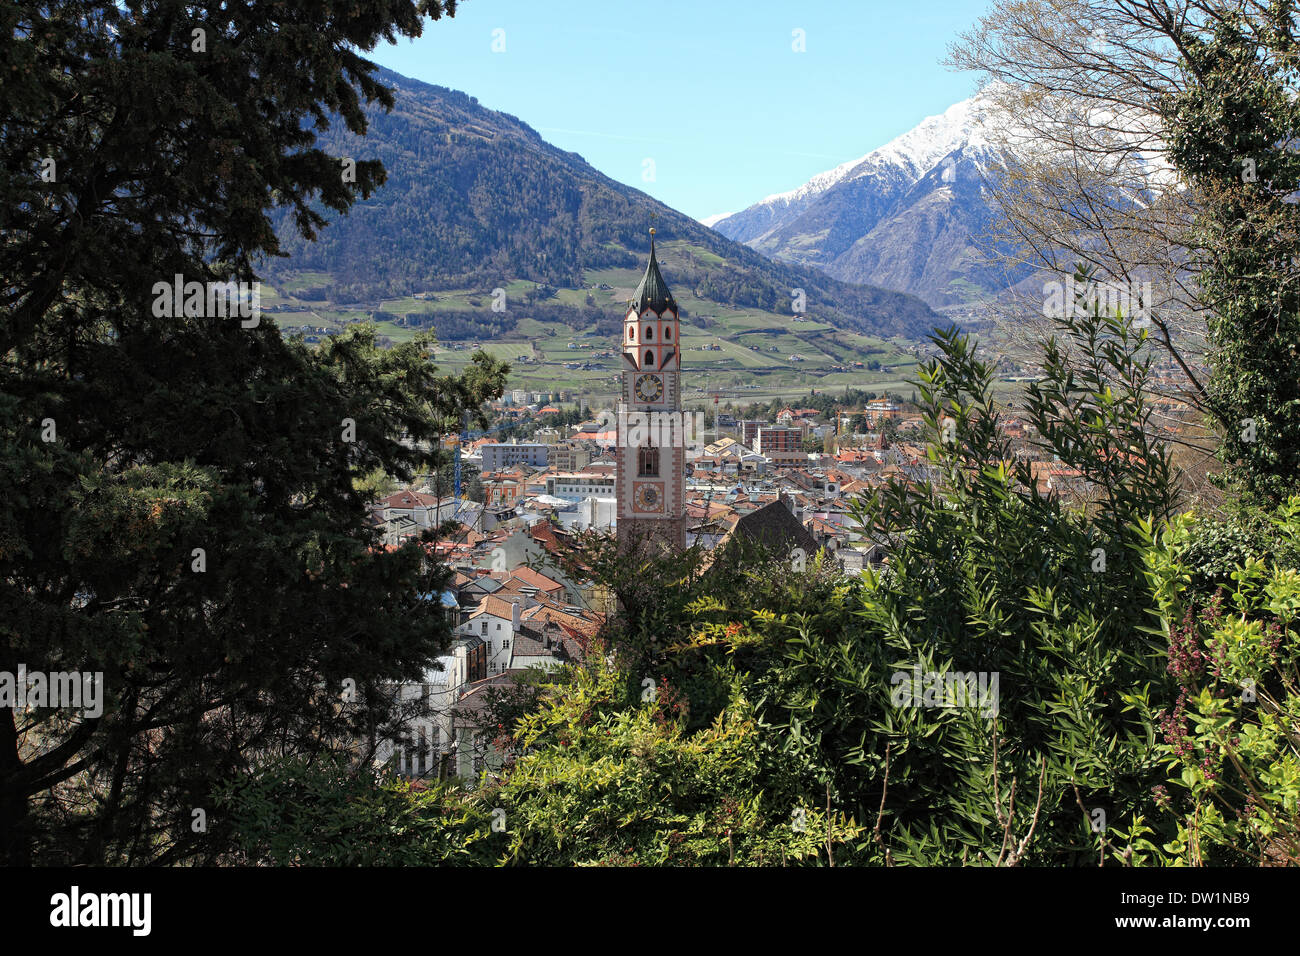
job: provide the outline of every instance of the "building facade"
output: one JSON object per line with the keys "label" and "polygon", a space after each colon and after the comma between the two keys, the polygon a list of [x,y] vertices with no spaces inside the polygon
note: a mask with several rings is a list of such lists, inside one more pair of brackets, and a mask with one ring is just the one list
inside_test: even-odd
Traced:
{"label": "building facade", "polygon": [[484,473],[482,480],[486,508],[499,508],[512,506],[524,495],[525,483],[521,475],[509,473]]}
{"label": "building facade", "polygon": [[757,430],[755,444],[755,451],[762,455],[770,457],[774,454],[802,452],[803,431],[797,427],[776,426],[766,426]]}
{"label": "building facade", "polygon": [[741,435],[741,443],[757,452],[757,433],[760,428],[771,427],[771,423],[763,420],[742,420],[739,424]]}
{"label": "building facade", "polygon": [[542,468],[548,464],[549,445],[542,443],[517,444],[513,443],[492,443],[483,445],[481,449],[483,471],[502,471],[521,464],[534,468]]}
{"label": "building facade", "polygon": [[580,470],[592,460],[592,451],[584,442],[570,440],[559,443],[552,447],[547,464],[561,472],[572,472]]}
{"label": "building facade", "polygon": [[561,473],[547,477],[545,493],[553,497],[579,502],[591,497],[610,497],[616,494],[616,478],[606,474],[594,472],[577,472],[575,473]]}

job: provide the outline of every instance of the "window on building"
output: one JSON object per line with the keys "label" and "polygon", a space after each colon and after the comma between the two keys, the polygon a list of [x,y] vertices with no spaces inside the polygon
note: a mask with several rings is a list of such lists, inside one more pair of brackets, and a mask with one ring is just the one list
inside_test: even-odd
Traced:
{"label": "window on building", "polygon": [[647,342],[652,341],[654,337],[653,332],[653,327],[647,326],[643,335],[643,341]]}
{"label": "window on building", "polygon": [[664,337],[665,341],[670,341],[672,337],[672,332],[671,328],[666,328],[664,333]]}
{"label": "window on building", "polygon": [[638,449],[638,477],[659,477],[659,449],[655,447],[643,447]]}
{"label": "window on building", "polygon": [[650,368],[654,368],[654,356],[652,350],[646,350],[644,360],[645,367]]}
{"label": "window on building", "polygon": [[486,635],[488,630],[487,622],[483,622],[481,626],[481,634]]}
{"label": "window on building", "polygon": [[502,641],[502,649],[508,649],[510,645],[510,641],[507,639]]}

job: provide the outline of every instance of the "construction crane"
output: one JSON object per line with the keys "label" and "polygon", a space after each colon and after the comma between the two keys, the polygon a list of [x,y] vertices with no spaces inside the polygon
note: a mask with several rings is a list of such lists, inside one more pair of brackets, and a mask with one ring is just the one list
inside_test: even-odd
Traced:
{"label": "construction crane", "polygon": [[462,447],[468,440],[468,411],[463,416],[461,433],[457,437],[455,448],[454,467],[454,504],[453,521],[459,521],[462,504]]}

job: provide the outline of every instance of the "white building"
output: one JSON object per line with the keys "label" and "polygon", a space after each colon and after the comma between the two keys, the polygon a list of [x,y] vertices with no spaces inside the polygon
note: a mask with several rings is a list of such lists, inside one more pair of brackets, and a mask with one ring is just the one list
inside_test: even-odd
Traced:
{"label": "white building", "polygon": [[460,636],[480,638],[487,646],[486,659],[488,677],[502,673],[510,667],[512,642],[520,626],[522,597],[510,602],[489,594],[483,598],[478,607],[465,622],[457,627],[456,632]]}
{"label": "white building", "polygon": [[559,498],[575,501],[581,501],[589,497],[615,498],[616,479],[614,475],[597,472],[575,472],[571,473],[559,473],[546,478],[546,494]]}
{"label": "white building", "polygon": [[399,713],[406,715],[402,722],[404,739],[380,741],[376,750],[375,763],[381,766],[393,760],[394,769],[403,776],[436,778],[454,771],[456,744],[453,709],[467,684],[479,677],[482,670],[483,643],[473,639],[461,639],[454,644],[450,653],[437,658],[437,666],[425,671],[420,683],[403,683],[396,688]]}

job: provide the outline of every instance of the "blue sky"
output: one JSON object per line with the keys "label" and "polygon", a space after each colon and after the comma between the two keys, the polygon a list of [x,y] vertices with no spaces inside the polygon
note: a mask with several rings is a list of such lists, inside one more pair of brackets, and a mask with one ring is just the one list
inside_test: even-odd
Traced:
{"label": "blue sky", "polygon": [[[556,146],[578,153],[609,177],[635,187],[696,218],[738,210],[772,193],[794,188],[817,173],[868,152],[974,92],[977,78],[939,65],[949,43],[987,10],[987,0],[558,0],[464,0],[454,19],[428,23],[421,39],[377,47],[369,57],[400,74],[473,94],[482,105],[517,116]],[[796,30],[802,30],[805,52],[795,52]]]}

